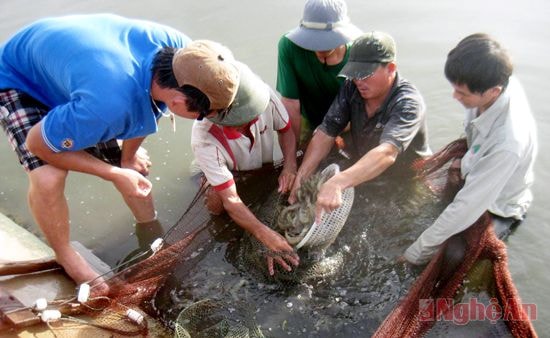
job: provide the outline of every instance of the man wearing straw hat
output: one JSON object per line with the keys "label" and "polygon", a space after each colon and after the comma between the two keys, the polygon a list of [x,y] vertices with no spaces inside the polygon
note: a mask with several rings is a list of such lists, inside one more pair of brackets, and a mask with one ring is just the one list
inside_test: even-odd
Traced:
{"label": "man wearing straw hat", "polygon": [[[290,190],[296,173],[296,143],[287,112],[274,91],[245,65],[235,60],[228,49],[217,43],[206,40],[198,40],[191,43],[175,55],[174,61],[185,66],[180,68],[182,81],[204,91],[212,90],[213,84],[205,83],[213,76],[204,73],[204,65],[217,61],[220,57],[231,64],[238,70],[239,78],[238,90],[228,109],[195,121],[192,128],[191,143],[196,162],[205,176],[210,186],[206,196],[207,207],[214,215],[226,211],[237,224],[250,233],[267,248],[270,253],[266,256],[269,273],[274,275],[274,262],[289,271],[298,264],[299,258],[285,238],[257,219],[239,197],[232,172],[257,169],[274,160],[274,139],[277,134],[282,153],[284,164],[279,180],[279,192],[284,193]],[[189,77],[204,77],[204,81],[189,82]],[[198,111],[208,111],[206,106]]]}
{"label": "man wearing straw hat", "polygon": [[320,124],[344,79],[336,77],[348,59],[351,41],[361,34],[360,30],[349,21],[346,3],[342,0],[308,0],[305,5],[302,19],[299,26],[281,37],[278,46],[278,67],[276,88],[282,96],[281,100],[288,112],[291,119],[293,130],[299,143],[306,141],[310,136],[312,130]]}
{"label": "man wearing straw hat", "polygon": [[295,192],[303,180],[315,172],[319,164],[329,153],[336,137],[350,124],[354,155],[357,160],[351,167],[335,175],[322,185],[319,191],[316,204],[316,220],[320,221],[321,213],[332,211],[342,204],[342,190],[373,179],[389,171],[402,174],[398,167],[410,165],[411,161],[431,153],[427,141],[427,129],[423,99],[418,90],[407,80],[398,75],[396,61],[396,47],[393,38],[386,33],[374,31],[362,35],[353,42],[347,64],[339,74],[347,78],[320,126],[315,131],[313,137],[307,148],[303,161],[298,171],[289,199],[292,204],[295,200]]}

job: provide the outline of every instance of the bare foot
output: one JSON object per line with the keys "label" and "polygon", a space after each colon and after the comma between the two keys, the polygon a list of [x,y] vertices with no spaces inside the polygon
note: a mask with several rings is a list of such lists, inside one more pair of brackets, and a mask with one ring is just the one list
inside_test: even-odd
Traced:
{"label": "bare foot", "polygon": [[106,296],[108,296],[110,289],[108,285],[104,279],[100,277],[91,282],[91,297]]}
{"label": "bare foot", "polygon": [[65,271],[73,280],[76,284],[89,283],[92,288],[95,295],[104,294],[108,293],[109,289],[103,278],[98,278],[99,274],[93,270],[81,255],[71,247],[70,249],[56,255],[57,262],[63,267]]}

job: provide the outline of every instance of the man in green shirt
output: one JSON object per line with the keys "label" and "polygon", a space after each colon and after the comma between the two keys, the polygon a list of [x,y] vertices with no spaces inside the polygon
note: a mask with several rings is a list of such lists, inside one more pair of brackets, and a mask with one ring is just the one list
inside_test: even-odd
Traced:
{"label": "man in green shirt", "polygon": [[360,30],[349,21],[346,3],[342,0],[308,0],[305,5],[303,16],[299,26],[281,37],[278,46],[278,62],[277,83],[276,87],[282,97],[282,102],[289,114],[293,130],[299,143],[306,141],[313,130],[319,125],[337,93],[344,79],[336,77],[346,63],[348,58],[351,41],[361,34]]}

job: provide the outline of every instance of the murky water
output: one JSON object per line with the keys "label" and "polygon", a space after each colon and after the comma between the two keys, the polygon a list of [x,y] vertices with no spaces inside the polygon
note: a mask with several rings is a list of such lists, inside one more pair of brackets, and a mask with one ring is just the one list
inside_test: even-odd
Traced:
{"label": "murky water", "polygon": [[[550,178],[550,159],[548,155],[550,112],[545,97],[550,67],[543,57],[550,53],[550,25],[548,21],[550,6],[545,0],[505,1],[488,0],[482,1],[468,0],[461,2],[443,0],[374,2],[370,1],[348,0],[351,20],[364,30],[385,30],[395,37],[398,47],[398,63],[401,74],[419,87],[428,104],[430,143],[434,150],[461,135],[462,109],[451,97],[451,88],[444,78],[442,69],[446,54],[461,38],[471,33],[482,31],[494,34],[514,55],[517,75],[523,82],[538,124],[540,151],[536,169],[535,199],[526,221],[508,240],[512,276],[524,302],[537,304],[538,316],[534,323],[540,335],[550,331],[550,278],[546,272],[550,254],[547,243],[550,236],[550,212],[547,207],[550,202],[547,184]],[[4,40],[25,24],[40,17],[76,13],[107,12],[158,21],[178,28],[194,39],[205,38],[219,41],[230,47],[238,58],[245,62],[267,82],[274,86],[276,73],[276,44],[281,34],[295,26],[301,16],[303,2],[294,0],[267,1],[249,0],[235,2],[213,1],[119,1],[95,0],[83,2],[64,0],[46,0],[38,2],[27,0],[3,0],[0,4],[0,40]],[[72,237],[91,248],[108,263],[113,264],[138,246],[133,232],[133,220],[115,189],[108,183],[81,174],[71,174],[67,189],[72,219]],[[148,138],[146,145],[155,163],[151,176],[160,218],[166,229],[178,219],[192,197],[195,188],[190,179],[189,165],[192,158],[189,145],[191,122],[178,119],[176,135],[166,121],[162,121],[159,133]],[[337,297],[347,303],[362,298],[371,301],[377,297],[398,297],[398,292],[392,289],[399,283],[399,276],[392,275],[390,270],[371,271],[350,254],[346,260],[364,272],[334,280],[330,293],[317,296],[330,304]],[[5,140],[0,143],[0,211],[32,229],[37,229],[26,206],[27,179]],[[418,234],[413,231],[402,235],[403,246],[388,246],[387,238],[394,238],[399,231],[399,219],[392,224],[371,220],[359,210],[354,210],[355,218],[369,220],[360,226],[352,239],[372,245],[377,251],[367,251],[376,259],[389,260],[400,253],[407,243]],[[380,278],[374,284],[388,282],[388,289],[370,290],[372,278]],[[373,207],[369,189],[364,186],[363,204]],[[417,217],[418,232],[430,223],[429,219]],[[334,318],[343,318],[350,313],[335,306]],[[342,296],[338,292],[352,284],[360,286]],[[403,207],[397,198],[391,202],[392,208]],[[304,317],[295,313],[287,320],[298,321]],[[371,332],[355,328],[350,333]]]}
{"label": "murky water", "polygon": [[[397,257],[423,230],[416,224],[432,222],[443,206],[421,183],[397,184],[385,178],[362,186],[355,191],[354,207],[346,224],[335,241],[326,251],[320,263],[311,263],[311,253],[303,249],[298,251],[302,259],[300,267],[289,273],[278,269],[274,277],[267,276],[262,248],[228,221],[227,217],[214,218],[208,234],[197,240],[196,246],[186,249],[183,254],[193,259],[184,261],[156,295],[153,305],[160,317],[169,325],[173,323],[182,309],[188,309],[190,321],[211,322],[215,318],[199,305],[207,298],[223,302],[223,308],[234,310],[224,315],[228,318],[239,316],[254,323],[268,337],[292,336],[297,337],[363,337],[371,335],[408,289],[419,271],[396,261]],[[275,206],[281,203],[275,190],[277,179],[267,180],[262,176],[249,178],[248,184],[261,182],[256,189],[247,189],[244,196],[246,203],[254,203],[256,213],[261,220],[269,224],[276,216]]]}

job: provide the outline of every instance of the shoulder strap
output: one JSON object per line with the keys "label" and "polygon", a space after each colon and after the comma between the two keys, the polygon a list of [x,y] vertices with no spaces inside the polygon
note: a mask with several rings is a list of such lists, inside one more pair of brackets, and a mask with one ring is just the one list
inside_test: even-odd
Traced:
{"label": "shoulder strap", "polygon": [[225,136],[224,135],[223,130],[218,126],[214,124],[213,123],[208,132],[213,136],[220,142],[231,158],[233,162],[233,166],[232,170],[236,170],[237,168],[237,163],[234,155]]}

